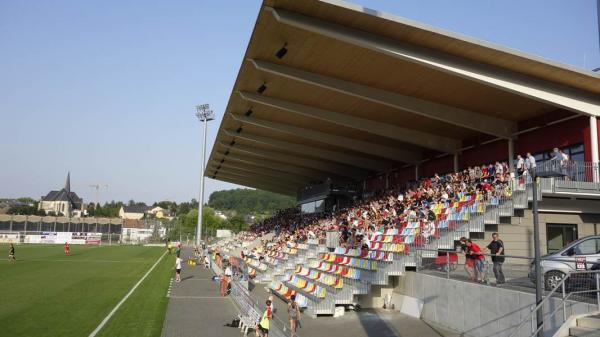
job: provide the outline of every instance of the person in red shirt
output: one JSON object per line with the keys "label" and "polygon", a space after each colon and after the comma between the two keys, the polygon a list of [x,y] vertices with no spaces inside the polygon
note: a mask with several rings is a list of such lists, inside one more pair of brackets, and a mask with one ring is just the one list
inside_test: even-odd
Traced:
{"label": "person in red shirt", "polygon": [[64,251],[66,255],[70,255],[70,246],[68,242],[66,242],[64,247]]}
{"label": "person in red shirt", "polygon": [[475,268],[478,278],[478,282],[482,283],[486,283],[485,276],[485,266],[484,264],[485,258],[480,247],[470,239],[467,239],[466,243],[469,253],[474,257],[475,263]]}

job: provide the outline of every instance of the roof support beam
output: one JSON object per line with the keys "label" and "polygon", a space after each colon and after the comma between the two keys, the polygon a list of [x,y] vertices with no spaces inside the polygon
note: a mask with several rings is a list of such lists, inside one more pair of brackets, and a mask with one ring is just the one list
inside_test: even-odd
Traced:
{"label": "roof support beam", "polygon": [[[517,129],[516,123],[451,106],[433,102],[384,90],[335,78],[264,61],[252,59],[250,60],[257,69],[288,78],[331,90],[412,113],[429,118],[503,138],[509,138]],[[437,143],[448,141],[439,136],[433,136]],[[407,129],[421,137],[428,134],[413,130]],[[450,143],[456,146],[458,140],[449,139]],[[451,151],[443,151],[451,153]]]}
{"label": "roof support beam", "polygon": [[221,164],[212,162],[207,168],[207,172],[214,172],[215,171],[220,172],[225,170],[243,174],[244,173],[252,173],[274,179],[278,180],[282,180],[292,182],[297,184],[306,185],[310,180],[310,178],[305,178],[295,175],[263,168],[251,167],[253,166],[248,167],[243,164],[234,162],[230,162],[226,160],[225,162]]}
{"label": "roof support beam", "polygon": [[221,175],[225,176],[238,177],[241,179],[247,179],[250,181],[254,181],[268,185],[285,189],[295,190],[297,186],[303,186],[300,184],[294,184],[289,182],[273,180],[273,178],[262,175],[255,174],[251,174],[248,172],[240,172],[232,170],[222,168],[214,175],[218,177]]}
{"label": "roof support beam", "polygon": [[[269,161],[283,161],[292,164],[304,167],[312,168],[323,171],[328,172],[332,174],[345,176],[354,179],[359,179],[364,177],[369,174],[369,171],[358,169],[335,163],[313,159],[300,155],[283,153],[257,148],[250,146],[236,143],[232,149],[259,156],[265,158]],[[230,147],[229,143],[221,142],[221,146]]]}
{"label": "roof support beam", "polygon": [[271,186],[277,188],[281,190],[288,190],[295,191],[298,185],[293,185],[288,183],[280,182],[276,182],[269,178],[261,176],[249,174],[241,174],[229,171],[220,171],[213,176],[219,177],[219,176],[235,178],[241,181],[255,182],[264,186]]}
{"label": "roof support beam", "polygon": [[[460,141],[453,139],[402,127],[336,112],[322,109],[265,96],[258,95],[248,92],[239,92],[241,97],[245,100],[256,103],[272,107],[289,112],[321,120],[393,139],[403,142],[437,150],[443,149],[443,152],[454,152],[460,145]],[[402,158],[404,158],[403,162],[412,163],[417,163],[422,159],[421,154],[409,151],[403,151]]]}
{"label": "roof support beam", "polygon": [[355,29],[288,11],[266,7],[279,22],[367,49],[440,71],[498,88],[502,90],[550,104],[583,114],[595,116],[600,116],[600,100],[596,95],[580,90],[500,68],[458,57],[445,53],[398,41]]}
{"label": "roof support beam", "polygon": [[270,185],[266,185],[259,183],[237,178],[238,177],[233,177],[223,175],[212,178],[218,180],[219,180],[244,186],[258,189],[290,196],[297,196],[297,191],[292,190],[284,189]]}
{"label": "roof support beam", "polygon": [[[328,144],[367,154],[402,162],[403,160],[402,156],[403,151],[399,151],[395,148],[363,141],[304,128],[257,118],[238,115],[230,113],[229,115],[239,122],[250,124],[261,127],[307,139],[313,140]],[[355,158],[350,160],[345,164],[356,165],[360,165],[366,169],[377,171],[384,170],[393,166],[389,162],[363,158],[358,162],[354,161]],[[333,151],[326,151],[328,152],[337,153]]]}
{"label": "roof support beam", "polygon": [[382,165],[381,162],[358,156],[340,152],[328,150],[316,147],[282,141],[270,138],[246,133],[242,132],[238,134],[233,131],[227,130],[223,130],[227,135],[240,138],[245,140],[262,144],[301,154],[309,154],[312,156],[327,160],[333,161],[369,170],[374,170],[378,168],[384,169],[388,165]]}
{"label": "roof support beam", "polygon": [[308,177],[314,181],[321,181],[325,180],[329,177],[336,181],[345,181],[349,179],[347,178],[336,175],[332,175],[322,171],[307,168],[290,164],[273,161],[266,161],[258,157],[245,155],[232,151],[226,157],[222,150],[218,150],[214,153],[222,157],[227,161],[238,162],[247,165],[253,165],[261,169],[268,168],[284,172],[294,173],[300,176]]}

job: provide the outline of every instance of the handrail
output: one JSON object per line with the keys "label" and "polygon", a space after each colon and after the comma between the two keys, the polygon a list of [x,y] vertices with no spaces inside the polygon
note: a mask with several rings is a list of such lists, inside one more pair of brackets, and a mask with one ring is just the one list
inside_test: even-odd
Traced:
{"label": "handrail", "polygon": [[[600,293],[600,289],[593,290],[579,291],[571,292],[565,296],[565,283],[567,279],[571,278],[572,275],[577,274],[577,275],[584,274],[595,274],[599,275],[600,271],[595,270],[593,271],[587,270],[585,271],[569,272],[546,296],[542,301],[533,308],[530,312],[520,323],[513,331],[508,337],[513,337],[517,335],[520,330],[526,322],[530,321],[540,308],[551,299],[560,286],[563,292],[563,297],[561,298],[562,306],[558,306],[555,310],[551,312],[548,316],[551,317],[561,308],[565,310],[565,306],[567,299],[573,295],[584,293]],[[531,337],[535,336],[545,325],[547,321],[544,321],[538,328],[533,331]],[[566,311],[563,316],[566,322]]]}

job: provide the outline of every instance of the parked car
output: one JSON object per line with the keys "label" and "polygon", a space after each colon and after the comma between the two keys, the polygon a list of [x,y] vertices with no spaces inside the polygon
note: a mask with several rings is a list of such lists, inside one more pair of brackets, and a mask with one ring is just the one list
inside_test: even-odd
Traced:
{"label": "parked car", "polygon": [[[600,234],[584,237],[569,244],[555,253],[544,255],[541,262],[542,272],[544,276],[544,283],[546,290],[550,290],[559,285],[564,276],[571,272],[583,270],[600,270]],[[579,280],[584,283],[596,285],[588,279],[593,275],[579,275],[573,278],[573,281]],[[532,262],[530,268],[529,277],[532,282],[535,282],[535,276],[534,263]]]}

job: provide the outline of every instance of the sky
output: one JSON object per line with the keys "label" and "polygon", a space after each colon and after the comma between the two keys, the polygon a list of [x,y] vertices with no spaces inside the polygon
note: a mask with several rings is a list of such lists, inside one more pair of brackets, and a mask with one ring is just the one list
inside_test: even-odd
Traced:
{"label": "sky", "polygon": [[[108,184],[100,193],[100,201],[132,199],[149,203],[160,200],[186,201],[198,197],[201,161],[202,125],[194,118],[195,105],[209,102],[217,117],[208,125],[207,158],[212,146],[261,4],[259,0],[119,1],[112,0],[82,1],[77,0],[33,1],[0,0],[0,197],[39,197],[54,189],[62,188],[67,172],[71,171],[71,189],[90,202],[96,198],[91,184]],[[401,0],[355,0],[356,4],[585,69],[600,68],[600,58],[596,0]],[[205,198],[213,191],[240,187],[207,178]]]}

